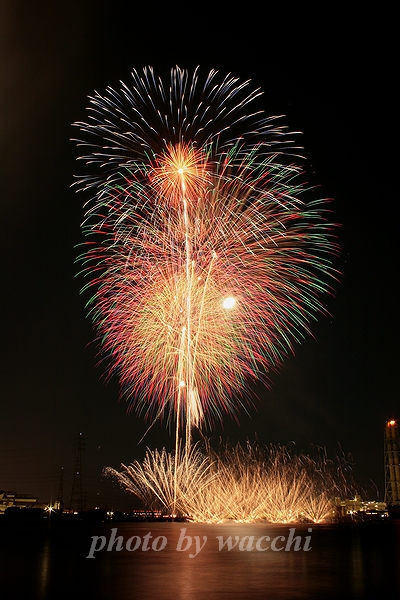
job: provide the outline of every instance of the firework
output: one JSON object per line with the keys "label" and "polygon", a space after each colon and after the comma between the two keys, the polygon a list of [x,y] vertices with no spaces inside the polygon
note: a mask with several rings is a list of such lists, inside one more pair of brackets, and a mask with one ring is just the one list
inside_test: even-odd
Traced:
{"label": "firework", "polygon": [[[350,489],[343,473],[343,462],[339,459],[332,461],[320,453],[315,457],[303,454],[296,454],[289,448],[272,446],[264,448],[249,444],[244,448],[239,444],[233,447],[219,448],[217,452],[209,448],[202,449],[195,445],[187,455],[183,450],[177,463],[172,453],[147,450],[144,462],[136,461],[128,466],[122,465],[121,472],[107,467],[104,472],[106,476],[111,477],[127,492],[140,498],[147,507],[162,510],[164,514],[188,515],[192,521],[215,523],[230,520],[237,522],[252,522],[260,520],[276,523],[289,523],[303,521],[319,523],[331,519],[334,513],[333,497],[354,493],[354,488]],[[175,478],[176,465],[178,470]]]}
{"label": "firework", "polygon": [[[325,200],[303,201],[304,191],[300,159],[296,158],[292,138],[274,118],[265,118],[254,106],[260,90],[249,91],[249,83],[211,71],[202,84],[197,70],[192,74],[175,67],[166,85],[150,68],[132,72],[133,84],[92,96],[88,122],[75,123],[84,134],[78,143],[89,149],[82,159],[91,166],[91,174],[78,179],[79,190],[93,190],[82,229],[88,235],[87,248],[82,260],[89,282],[86,287],[95,290],[88,306],[105,357],[120,380],[122,392],[146,417],[167,416],[185,428],[189,440],[191,428],[228,413],[235,414],[249,382],[278,367],[292,347],[309,329],[311,320],[325,310],[319,297],[330,288],[327,282],[333,274],[329,256],[336,250],[331,226],[326,219]],[[177,434],[174,475],[179,458]],[[168,459],[161,452],[153,466]]]}

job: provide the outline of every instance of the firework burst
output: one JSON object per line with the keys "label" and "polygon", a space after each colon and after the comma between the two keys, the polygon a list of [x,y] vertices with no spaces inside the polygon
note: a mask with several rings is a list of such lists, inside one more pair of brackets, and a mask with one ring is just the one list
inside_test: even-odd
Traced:
{"label": "firework burst", "polygon": [[111,372],[118,374],[124,395],[148,417],[164,415],[184,425],[189,440],[191,427],[200,426],[205,419],[222,418],[225,413],[234,414],[249,381],[277,368],[294,343],[309,331],[310,321],[325,310],[320,298],[333,274],[329,257],[336,248],[323,200],[305,203],[300,162],[295,157],[291,137],[276,121],[251,108],[260,91],[248,91],[248,84],[229,76],[219,80],[218,73],[212,70],[201,84],[197,69],[192,75],[176,67],[167,85],[149,68],[132,72],[133,83],[91,98],[88,122],[75,123],[84,134],[78,143],[90,149],[81,159],[92,166],[92,173],[79,179],[78,188],[95,192],[88,204],[83,229],[89,237],[82,261],[89,280],[87,287],[95,290],[88,306],[105,356],[110,360]]}
{"label": "firework burst", "polygon": [[317,523],[332,520],[334,513],[334,497],[354,494],[355,488],[347,483],[343,473],[345,462],[337,457],[334,462],[320,452],[313,456],[295,453],[292,449],[277,446],[261,447],[255,445],[224,447],[213,451],[206,443],[206,448],[192,447],[189,452],[179,450],[179,460],[175,462],[175,456],[164,449],[160,452],[147,450],[143,462],[136,461],[127,466],[123,464],[120,471],[109,467],[104,470],[105,476],[113,478],[125,491],[140,498],[147,507],[162,510],[164,514],[189,515],[192,521],[216,523],[228,520],[239,522],[251,522],[262,520],[274,523],[290,523],[304,521]]}

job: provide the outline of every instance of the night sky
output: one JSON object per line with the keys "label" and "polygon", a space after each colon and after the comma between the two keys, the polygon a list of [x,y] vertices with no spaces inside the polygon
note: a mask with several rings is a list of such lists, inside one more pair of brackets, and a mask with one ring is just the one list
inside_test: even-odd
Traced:
{"label": "night sky", "polygon": [[400,418],[398,395],[398,195],[394,183],[393,154],[395,147],[395,46],[383,15],[315,15],[263,12],[241,13],[197,5],[189,12],[167,4],[126,8],[125,3],[84,0],[59,3],[41,0],[30,4],[6,0],[0,7],[0,139],[2,306],[0,425],[0,489],[37,494],[42,501],[56,500],[61,467],[65,469],[64,500],[69,503],[74,465],[75,438],[81,431],[85,437],[83,484],[89,504],[128,509],[135,503],[101,478],[102,466],[118,466],[143,456],[146,446],[173,449],[173,436],[158,422],[139,445],[148,426],[118,399],[118,381],[103,382],[90,323],[85,316],[85,297],[81,295],[75,246],[83,241],[81,230],[83,196],[69,188],[78,169],[71,123],[84,119],[88,95],[130,79],[130,69],[151,65],[163,74],[176,65],[191,69],[200,64],[205,73],[212,68],[252,81],[265,92],[262,101],[266,114],[286,114],[284,121],[292,130],[302,131],[308,182],[319,185],[319,196],[333,198],[334,221],[342,224],[339,233],[341,253],[334,264],[342,274],[334,297],[325,297],[331,318],[321,318],[313,327],[314,338],[306,339],[285,362],[279,374],[273,375],[270,390],[257,386],[253,409],[240,415],[240,425],[227,419],[211,433],[236,441],[253,440],[269,444],[296,442],[297,449],[307,451],[311,445],[326,447],[330,457],[341,450],[353,457],[353,475],[366,487],[371,479],[383,497],[383,427],[388,418]]}

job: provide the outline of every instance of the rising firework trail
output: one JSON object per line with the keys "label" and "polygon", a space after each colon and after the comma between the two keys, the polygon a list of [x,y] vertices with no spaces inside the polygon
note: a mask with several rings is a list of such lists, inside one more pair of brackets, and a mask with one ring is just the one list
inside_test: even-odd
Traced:
{"label": "rising firework trail", "polygon": [[132,72],[132,82],[90,97],[88,121],[75,123],[81,133],[77,143],[86,149],[81,159],[90,167],[90,173],[77,179],[78,190],[91,192],[82,229],[87,236],[86,249],[81,259],[92,297],[88,304],[104,357],[108,360],[111,374],[118,374],[123,395],[146,417],[176,420],[175,462],[179,454],[179,438],[185,438],[188,454],[192,428],[237,412],[249,382],[278,367],[283,359],[310,328],[310,322],[325,309],[320,296],[329,290],[329,280],[334,274],[330,259],[336,248],[325,200],[303,201],[307,187],[302,180],[302,166],[293,139],[277,117],[266,118],[256,106],[261,92],[231,76],[222,77],[213,70],[202,80],[197,69],[192,74],[177,67],[166,82],[156,76],[152,68]]}

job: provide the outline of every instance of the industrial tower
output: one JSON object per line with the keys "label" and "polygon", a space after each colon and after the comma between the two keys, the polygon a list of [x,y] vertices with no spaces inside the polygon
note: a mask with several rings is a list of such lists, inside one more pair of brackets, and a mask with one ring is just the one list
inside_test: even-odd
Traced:
{"label": "industrial tower", "polygon": [[384,500],[388,507],[400,507],[400,444],[398,426],[397,421],[391,420],[386,423],[384,435],[385,470],[385,496]]}
{"label": "industrial tower", "polygon": [[77,449],[75,470],[74,473],[72,487],[70,503],[69,507],[70,511],[78,512],[83,510],[82,476],[83,453],[84,447],[84,438],[82,433],[80,433],[77,439]]}

